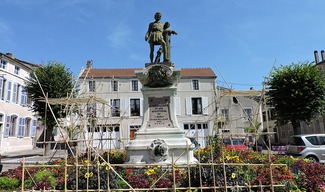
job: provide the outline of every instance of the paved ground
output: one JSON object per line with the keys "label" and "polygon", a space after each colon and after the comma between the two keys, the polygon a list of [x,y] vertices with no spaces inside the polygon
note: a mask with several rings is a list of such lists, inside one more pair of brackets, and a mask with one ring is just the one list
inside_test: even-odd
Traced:
{"label": "paved ground", "polygon": [[36,148],[32,150],[30,150],[17,152],[7,153],[1,155],[2,159],[1,160],[1,164],[3,165],[2,172],[6,171],[10,169],[13,169],[19,166],[22,161],[24,161],[26,165],[27,164],[31,164],[44,163],[49,162],[47,161],[58,159],[64,157],[66,151],[60,150],[56,151],[52,151],[51,155],[43,155],[44,151],[44,149],[40,148]]}

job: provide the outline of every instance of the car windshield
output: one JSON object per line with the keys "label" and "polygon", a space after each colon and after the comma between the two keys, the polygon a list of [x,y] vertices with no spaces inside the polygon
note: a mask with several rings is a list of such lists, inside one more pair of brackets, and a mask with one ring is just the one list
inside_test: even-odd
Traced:
{"label": "car windshield", "polygon": [[301,137],[291,137],[291,138],[288,143],[289,145],[304,146],[305,146],[305,144],[302,139]]}

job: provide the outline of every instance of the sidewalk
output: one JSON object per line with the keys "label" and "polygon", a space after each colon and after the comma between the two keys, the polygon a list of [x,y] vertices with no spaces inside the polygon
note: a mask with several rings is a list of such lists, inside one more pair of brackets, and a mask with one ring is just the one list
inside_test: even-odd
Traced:
{"label": "sidewalk", "polygon": [[2,153],[1,156],[3,158],[21,157],[32,156],[39,155],[43,155],[44,149],[42,148],[33,148],[35,149],[21,151],[13,152]]}
{"label": "sidewalk", "polygon": [[7,171],[7,170],[16,168],[23,162],[23,160],[26,165],[32,164],[36,164],[47,163],[47,162],[62,158],[68,153],[64,150],[51,151],[51,155],[43,155],[45,149],[41,148],[34,148],[36,149],[16,152],[4,153],[1,156],[1,164],[3,165],[2,172]]}

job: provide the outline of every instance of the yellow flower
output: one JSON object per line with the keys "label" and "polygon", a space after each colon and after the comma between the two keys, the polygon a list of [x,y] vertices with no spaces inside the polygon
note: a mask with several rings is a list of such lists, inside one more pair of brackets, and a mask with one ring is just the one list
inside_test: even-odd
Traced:
{"label": "yellow flower", "polygon": [[150,169],[146,172],[145,172],[148,176],[152,175],[155,171],[154,169]]}
{"label": "yellow flower", "polygon": [[108,170],[110,169],[109,166],[106,166],[105,169]]}
{"label": "yellow flower", "polygon": [[108,164],[106,162],[102,162],[101,165],[104,166]]}
{"label": "yellow flower", "polygon": [[84,177],[87,178],[94,176],[93,175],[93,173],[92,172],[88,173],[89,172],[85,173]]}
{"label": "yellow flower", "polygon": [[91,164],[90,163],[87,159],[83,161],[85,162],[83,163],[87,164]]}
{"label": "yellow flower", "polygon": [[236,179],[236,173],[232,173],[231,177],[234,179],[235,177]]}

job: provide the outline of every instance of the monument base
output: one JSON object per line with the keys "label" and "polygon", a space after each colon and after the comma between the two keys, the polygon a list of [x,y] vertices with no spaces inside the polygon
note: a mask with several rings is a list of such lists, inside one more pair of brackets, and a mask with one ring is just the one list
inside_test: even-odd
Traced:
{"label": "monument base", "polygon": [[185,137],[185,133],[179,126],[175,112],[177,106],[175,104],[175,96],[177,93],[177,86],[180,76],[180,70],[174,69],[171,65],[163,64],[154,64],[146,66],[147,69],[136,71],[136,75],[140,81],[144,85],[141,90],[143,94],[144,119],[141,127],[135,134],[134,140],[131,140],[128,146],[126,146],[127,154],[127,163],[132,164],[189,164],[198,163],[193,153],[194,145],[190,140],[191,139]]}
{"label": "monument base", "polygon": [[163,164],[190,164],[197,163],[197,159],[194,158],[193,151],[194,146],[190,140],[184,136],[184,132],[180,131],[176,131],[175,128],[156,128],[152,129],[146,129],[146,131],[140,132],[142,131],[137,132],[136,139],[131,141],[129,146],[126,147],[127,153],[127,163],[132,164],[156,164],[154,163]]}

